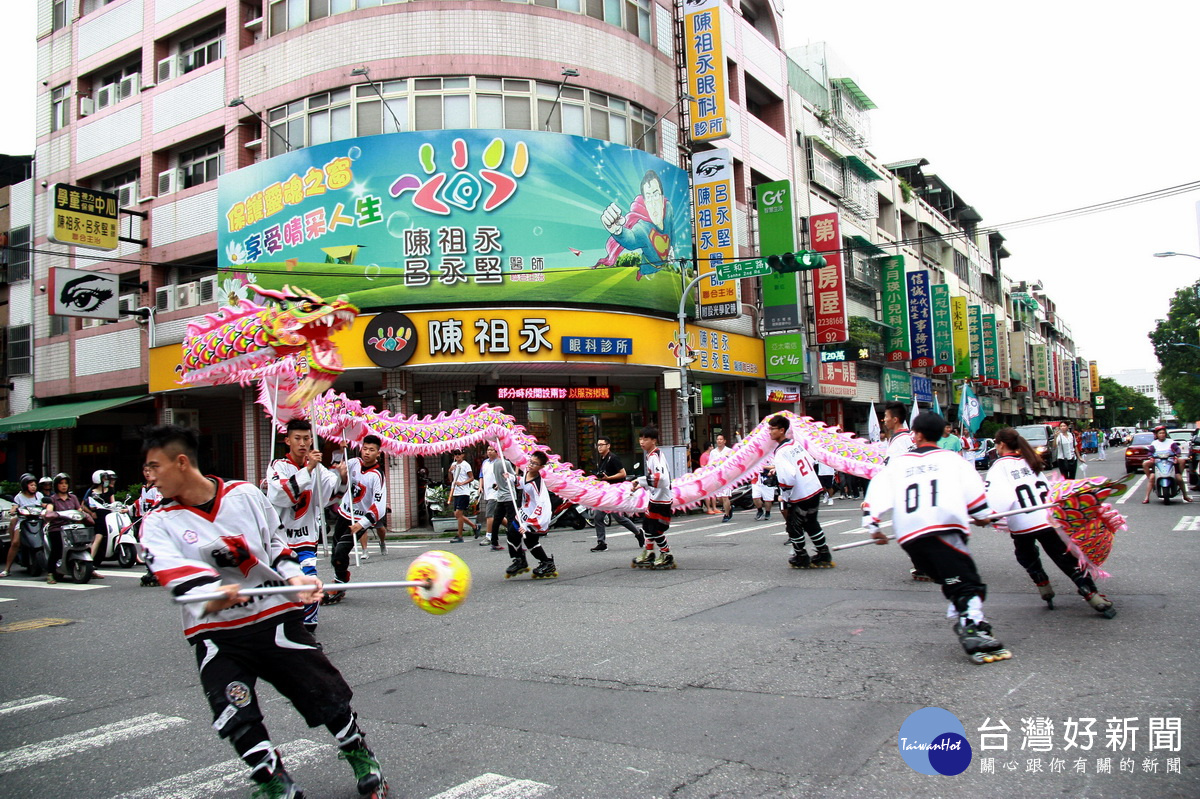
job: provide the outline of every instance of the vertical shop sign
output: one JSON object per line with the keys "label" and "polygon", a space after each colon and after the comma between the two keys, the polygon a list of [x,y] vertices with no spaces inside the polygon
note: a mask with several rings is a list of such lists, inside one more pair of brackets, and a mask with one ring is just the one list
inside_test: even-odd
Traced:
{"label": "vertical shop sign", "polygon": [[885,359],[889,362],[907,361],[910,355],[907,298],[903,255],[897,255],[882,259],[881,263],[883,322],[887,327],[885,334]]}
{"label": "vertical shop sign", "polygon": [[968,330],[970,341],[971,377],[985,377],[983,344],[982,339],[982,308],[978,305],[969,305],[968,310]]}
{"label": "vertical shop sign", "polygon": [[982,314],[982,337],[984,368],[983,375],[985,379],[984,386],[997,386],[999,382],[999,358],[997,350],[996,333],[996,319],[995,314]]}
{"label": "vertical shop sign", "polygon": [[733,197],[733,170],[730,150],[715,149],[692,154],[692,178],[694,197],[696,242],[699,274],[706,277],[699,282],[698,319],[703,320],[737,317],[740,312],[740,282],[735,280],[720,282],[715,279],[715,270],[719,264],[734,260]]}
{"label": "vertical shop sign", "polygon": [[694,141],[709,141],[726,138],[731,133],[727,116],[728,83],[721,31],[721,0],[691,0],[685,4],[684,23],[684,44],[686,56],[688,91],[696,100],[690,110],[690,138]]}
{"label": "vertical shop sign", "polygon": [[843,267],[839,218],[837,212],[810,216],[810,237],[813,251],[820,253],[826,261],[826,265],[812,273],[816,341],[820,344],[834,344],[848,341],[848,315],[845,278]]}
{"label": "vertical shop sign", "polygon": [[952,334],[954,356],[954,370],[951,376],[956,379],[963,379],[971,377],[971,359],[967,301],[965,297],[951,297],[951,306]]}
{"label": "vertical shop sign", "polygon": [[[795,245],[790,182],[785,180],[758,185],[755,190],[759,232],[759,252],[762,257],[795,251]],[[764,310],[763,328],[767,333],[800,328],[798,273],[779,274],[773,271],[761,277]]]}
{"label": "vertical shop sign", "polygon": [[1089,367],[1091,393],[1097,393],[1100,389],[1100,378],[1097,361],[1088,361]]}
{"label": "vertical shop sign", "polygon": [[1009,335],[1009,347],[1011,355],[1010,362],[1010,375],[1014,383],[1013,387],[1014,393],[1028,393],[1031,379],[1026,338],[1024,331],[1011,331]]}
{"label": "vertical shop sign", "polygon": [[1007,328],[1008,322],[1001,320],[997,320],[996,327],[996,344],[998,360],[999,378],[999,387],[1004,388],[1010,388],[1010,362],[1009,341]]}
{"label": "vertical shop sign", "polygon": [[931,367],[935,364],[931,318],[931,308],[929,290],[929,273],[922,269],[906,274],[909,311],[908,323],[910,332],[912,349],[911,354],[911,367]]}
{"label": "vertical shop sign", "polygon": [[951,320],[951,307],[949,287],[943,284],[930,286],[930,293],[935,363],[931,374],[938,375],[952,374],[954,370],[953,338]]}

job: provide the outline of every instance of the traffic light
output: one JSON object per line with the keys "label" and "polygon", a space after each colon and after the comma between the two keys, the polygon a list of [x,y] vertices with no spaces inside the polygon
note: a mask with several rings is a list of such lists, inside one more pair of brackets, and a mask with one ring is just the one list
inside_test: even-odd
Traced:
{"label": "traffic light", "polygon": [[782,274],[813,270],[826,266],[826,261],[820,254],[809,251],[801,251],[797,253],[788,252],[781,255],[771,255],[767,257],[768,266],[774,271]]}

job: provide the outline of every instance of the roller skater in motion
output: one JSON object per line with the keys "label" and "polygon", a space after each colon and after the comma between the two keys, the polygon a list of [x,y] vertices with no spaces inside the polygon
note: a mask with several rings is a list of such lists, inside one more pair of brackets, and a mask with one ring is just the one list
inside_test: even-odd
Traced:
{"label": "roller skater in motion", "polygon": [[[1017,562],[1027,571],[1049,609],[1053,609],[1055,593],[1042,564],[1038,549],[1038,543],[1044,552],[1075,585],[1079,594],[1095,609],[1110,619],[1116,615],[1112,602],[1099,592],[1093,579],[1080,568],[1078,559],[1070,553],[1062,535],[1050,525],[1049,510],[1043,509],[1009,516],[1004,519],[1012,539]],[[1017,431],[1010,427],[999,430],[995,436],[997,450],[1000,456],[987,473],[987,496],[990,507],[997,512],[1045,504],[1050,486],[1042,471],[1044,465],[1031,446]]]}
{"label": "roller skater in motion", "polygon": [[[821,499],[825,490],[817,474],[816,463],[803,447],[786,441],[790,428],[790,421],[784,416],[774,416],[768,421],[770,438],[778,444],[775,454],[773,470],[779,486],[781,499],[786,509],[786,528],[793,553],[788,562],[793,568],[831,568],[835,566],[823,532],[817,517]],[[805,548],[805,534],[815,547],[815,554],[811,559]]]}
{"label": "roller skater in motion", "polygon": [[[906,407],[900,402],[891,402],[884,407],[883,426],[888,434],[888,444],[885,462],[889,462],[893,458],[916,449],[912,431],[908,429],[906,421],[908,417]],[[931,582],[930,577],[918,569],[914,568],[909,571],[912,579],[919,582]]]}
{"label": "roller skater in motion", "polygon": [[[343,484],[339,487],[345,491],[337,511],[337,520],[333,535],[331,561],[335,574],[335,584],[350,582],[350,554],[357,545],[358,537],[364,530],[376,527],[385,512],[387,493],[381,457],[381,438],[372,434],[363,437],[359,457],[352,458],[339,469]],[[323,605],[337,604],[345,598],[345,592],[335,590],[326,593]]]}
{"label": "roller skater in motion", "polygon": [[525,476],[519,486],[520,505],[516,513],[516,522],[509,526],[507,539],[509,553],[513,560],[505,575],[507,579],[529,571],[526,550],[540,562],[531,575],[535,580],[557,577],[558,573],[553,559],[542,547],[540,540],[550,522],[552,507],[548,491],[540,475],[540,471],[548,461],[544,451],[536,450],[531,453]]}
{"label": "roller skater in motion", "polygon": [[918,416],[912,433],[916,449],[890,459],[886,467],[872,479],[863,506],[863,525],[880,545],[887,544],[890,538],[879,529],[883,514],[890,510],[896,538],[915,566],[941,586],[944,596],[951,602],[946,615],[954,620],[956,633],[971,662],[978,664],[1007,659],[1012,656],[994,636],[982,612],[986,590],[967,547],[968,523],[985,526],[989,508],[983,483],[973,466],[954,453],[936,447],[946,424],[940,415],[925,411]]}
{"label": "roller skater in motion", "polygon": [[[667,542],[666,535],[672,516],[672,505],[671,476],[665,456],[658,448],[659,431],[654,426],[647,426],[640,431],[639,442],[644,454],[644,476],[637,479],[636,485],[646,489],[650,496],[648,507],[643,519],[644,547],[639,555],[632,560],[631,567],[664,570],[676,568],[676,564]],[[657,558],[653,554],[656,545],[659,551]]]}

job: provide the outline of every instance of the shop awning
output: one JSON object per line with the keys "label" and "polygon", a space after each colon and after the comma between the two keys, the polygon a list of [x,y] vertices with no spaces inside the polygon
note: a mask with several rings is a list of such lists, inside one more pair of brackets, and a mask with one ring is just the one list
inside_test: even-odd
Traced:
{"label": "shop awning", "polygon": [[882,256],[888,254],[886,250],[875,244],[865,237],[857,234],[853,234],[847,237],[850,239],[852,248],[865,252],[872,256]]}
{"label": "shop awning", "polygon": [[872,110],[878,107],[865,93],[852,78],[846,77],[832,78],[830,82],[841,87],[846,93],[853,97],[857,105],[864,110]]}
{"label": "shop awning", "polygon": [[108,410],[147,399],[149,395],[139,395],[46,406],[0,419],[0,433],[7,433],[72,428],[77,426],[79,418],[90,414]]}
{"label": "shop awning", "polygon": [[845,159],[846,164],[860,177],[864,180],[869,182],[881,180],[884,178],[877,173],[862,159],[855,155],[847,155]]}

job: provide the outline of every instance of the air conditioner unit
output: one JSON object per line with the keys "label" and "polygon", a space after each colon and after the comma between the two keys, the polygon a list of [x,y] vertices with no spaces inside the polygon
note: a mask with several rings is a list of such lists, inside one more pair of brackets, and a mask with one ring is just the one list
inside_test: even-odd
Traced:
{"label": "air conditioner unit", "polygon": [[174,425],[196,429],[199,425],[199,412],[197,409],[175,408],[167,408],[162,410],[162,418],[163,424]]}
{"label": "air conditioner unit", "polygon": [[137,93],[140,85],[140,75],[136,73],[123,78],[118,85],[118,101],[122,101],[131,97]]}
{"label": "air conditioner unit", "polygon": [[156,72],[156,82],[160,84],[166,81],[173,79],[175,75],[177,60],[175,56],[162,59],[157,63]]}
{"label": "air conditioner unit", "polygon": [[79,102],[79,114],[81,117],[88,116],[96,112],[96,104],[94,98],[84,97],[80,97]]}
{"label": "air conditioner unit", "polygon": [[118,197],[118,207],[123,208],[137,204],[139,200],[138,195],[138,186],[136,182],[132,182],[118,187],[114,192]]}
{"label": "air conditioner unit", "polygon": [[217,276],[210,276],[201,279],[199,282],[199,303],[202,305],[217,302],[217,290],[218,280]]}
{"label": "air conditioner unit", "polygon": [[193,308],[199,304],[199,282],[190,282],[185,284],[181,284],[175,287],[175,309]]}
{"label": "air conditioner unit", "polygon": [[692,415],[703,415],[704,411],[703,402],[703,395],[702,391],[698,391],[688,400]]}
{"label": "air conditioner unit", "polygon": [[125,313],[130,313],[137,310],[139,306],[139,295],[132,295],[119,296],[118,303],[119,310],[122,314],[120,318],[124,318]]}
{"label": "air conditioner unit", "polygon": [[157,312],[169,312],[175,310],[175,286],[166,286],[155,289],[155,308]]}
{"label": "air conditioner unit", "polygon": [[183,170],[179,169],[171,169],[158,174],[156,187],[158,196],[162,196],[176,192],[183,187]]}
{"label": "air conditioner unit", "polygon": [[111,84],[100,87],[95,92],[95,107],[97,111],[110,105],[114,102],[115,90],[115,86]]}

